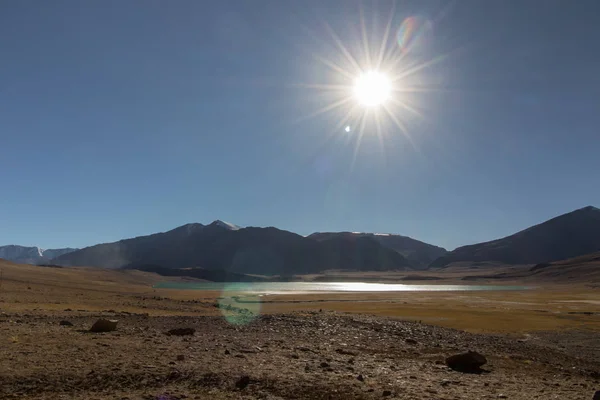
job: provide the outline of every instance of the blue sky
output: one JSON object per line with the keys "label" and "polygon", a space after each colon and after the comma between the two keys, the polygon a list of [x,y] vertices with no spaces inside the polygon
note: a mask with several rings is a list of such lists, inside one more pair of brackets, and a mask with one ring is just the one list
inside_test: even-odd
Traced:
{"label": "blue sky", "polygon": [[[245,226],[275,226],[302,234],[343,230],[399,233],[449,248],[501,237],[554,216],[588,205],[600,206],[600,75],[599,34],[600,4],[596,1],[416,1],[412,2],[284,1],[38,1],[1,1],[0,7],[0,244],[38,245],[44,247],[84,246],[171,229],[181,224],[221,219]],[[387,117],[379,137],[371,116],[359,136],[361,109],[350,114],[351,133],[339,126],[349,109],[344,106],[316,115],[317,111],[335,103],[341,94],[319,85],[351,85],[351,80],[326,64],[354,72],[334,38],[364,70],[369,68],[365,54],[377,55],[381,47],[397,64],[388,70],[394,76],[405,74],[393,96],[419,114],[397,107],[391,112],[406,128],[402,131]],[[395,41],[395,34],[410,16],[416,22],[406,44]],[[392,31],[386,43],[383,39],[388,20]]]}

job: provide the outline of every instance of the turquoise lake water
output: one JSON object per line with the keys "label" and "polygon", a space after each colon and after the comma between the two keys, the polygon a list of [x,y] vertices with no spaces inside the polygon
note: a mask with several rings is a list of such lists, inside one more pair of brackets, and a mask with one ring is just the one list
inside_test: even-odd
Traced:
{"label": "turquoise lake water", "polygon": [[418,291],[515,291],[531,289],[529,287],[521,286],[486,285],[428,285],[385,283],[351,282],[253,282],[249,283],[233,282],[226,283],[220,282],[163,282],[153,286],[157,288],[187,290],[222,291],[259,294],[289,294],[335,292],[395,292]]}

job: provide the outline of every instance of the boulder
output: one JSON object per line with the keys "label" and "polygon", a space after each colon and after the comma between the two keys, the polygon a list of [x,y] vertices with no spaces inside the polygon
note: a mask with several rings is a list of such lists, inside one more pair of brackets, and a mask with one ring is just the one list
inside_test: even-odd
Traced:
{"label": "boulder", "polygon": [[453,355],[446,359],[446,364],[452,369],[461,372],[472,373],[476,373],[481,372],[481,368],[487,361],[486,357],[477,352],[473,351],[467,351],[469,352]]}
{"label": "boulder", "polygon": [[117,325],[118,321],[116,320],[110,320],[102,318],[100,318],[94,323],[90,329],[90,332],[107,332],[114,331],[117,329]]}
{"label": "boulder", "polygon": [[598,391],[596,391],[592,399],[593,400],[600,400],[600,390]]}
{"label": "boulder", "polygon": [[176,329],[168,330],[167,335],[172,336],[179,336],[194,335],[195,331],[195,329],[191,328],[178,328]]}
{"label": "boulder", "polygon": [[246,388],[250,383],[250,377],[247,375],[243,375],[237,380],[235,385],[239,390]]}

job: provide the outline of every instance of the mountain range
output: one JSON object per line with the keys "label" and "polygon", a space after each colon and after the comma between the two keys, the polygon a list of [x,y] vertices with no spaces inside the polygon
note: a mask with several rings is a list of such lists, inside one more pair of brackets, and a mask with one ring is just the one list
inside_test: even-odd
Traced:
{"label": "mountain range", "polygon": [[413,268],[412,264],[401,254],[382,245],[371,237],[347,237],[343,235],[331,237],[324,240],[317,240],[272,227],[262,228],[251,227],[243,228],[220,221],[215,221],[208,225],[195,223],[182,226],[167,232],[118,241],[113,243],[101,244],[62,255],[52,260],[53,264],[66,266],[77,265],[111,268],[148,268],[148,266],[166,268],[184,268],[197,267],[212,270],[223,270],[236,273],[253,274],[286,275],[314,273],[330,269],[361,270],[407,270]]}
{"label": "mountain range", "polygon": [[504,264],[532,264],[550,263],[600,251],[600,209],[588,206],[554,218],[501,239],[460,247],[450,252],[442,248],[405,236],[389,234],[348,232],[317,232],[305,237],[291,232],[275,228],[242,227],[218,220],[208,225],[193,223],[181,226],[169,231],[78,249],[71,248],[43,250],[36,247],[10,246],[0,247],[0,257],[19,263],[50,264],[65,266],[88,266],[108,268],[170,269],[194,268],[205,271],[223,271],[234,274],[248,274],[288,276],[321,272],[325,270],[378,271],[391,270],[420,270],[430,268],[442,268],[454,263],[473,263],[492,262]]}
{"label": "mountain range", "polygon": [[18,263],[27,264],[38,264],[47,263],[54,258],[77,250],[79,249],[74,248],[50,249],[45,250],[35,246],[29,247],[17,245],[7,245],[5,246],[0,246],[0,258]]}

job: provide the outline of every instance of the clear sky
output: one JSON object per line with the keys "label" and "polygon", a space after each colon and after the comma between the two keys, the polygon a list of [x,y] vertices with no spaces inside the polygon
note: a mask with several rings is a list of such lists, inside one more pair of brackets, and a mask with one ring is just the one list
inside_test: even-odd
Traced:
{"label": "clear sky", "polygon": [[[9,0],[0,3],[0,244],[38,245],[45,248],[88,245],[167,230],[189,222],[208,223],[217,218],[245,226],[274,226],[300,233],[343,230],[399,233],[449,248],[500,237],[576,208],[600,203],[600,4],[597,0],[559,1],[548,0],[364,2],[326,0],[278,1],[161,1],[143,0],[51,1]],[[393,80],[392,102],[369,113],[361,130],[364,111],[351,96],[354,73],[372,68],[382,53],[381,67]]]}

